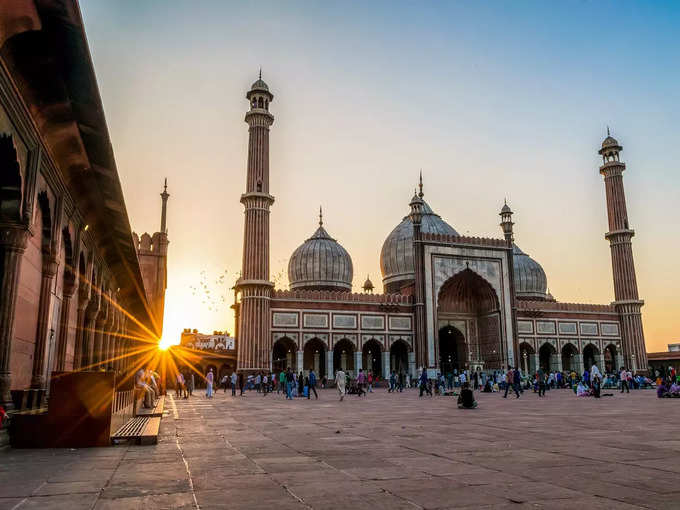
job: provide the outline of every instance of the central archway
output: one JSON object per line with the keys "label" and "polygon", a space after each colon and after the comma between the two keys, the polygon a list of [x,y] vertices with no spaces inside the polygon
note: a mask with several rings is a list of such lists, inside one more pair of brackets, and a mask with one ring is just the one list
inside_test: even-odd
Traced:
{"label": "central archway", "polygon": [[381,365],[382,351],[382,345],[375,339],[370,339],[364,343],[362,351],[363,356],[362,363],[365,372],[371,371],[375,377],[383,377]]}
{"label": "central archway", "polygon": [[272,360],[272,369],[274,373],[279,373],[286,370],[289,366],[294,373],[298,370],[295,363],[296,359],[296,352],[297,348],[295,342],[291,339],[287,337],[283,337],[276,341],[273,347]]}
{"label": "central archway", "polygon": [[[467,267],[446,281],[439,292],[437,312],[439,323],[456,321],[464,323],[467,331],[462,335],[465,348],[465,358],[458,357],[460,370],[478,367],[486,369],[499,369],[503,366],[504,352],[501,335],[501,317],[498,296],[489,282]],[[439,359],[444,359],[440,352]]]}
{"label": "central archway", "polygon": [[462,332],[457,328],[451,325],[443,326],[439,331],[439,367],[440,373],[446,375],[451,374],[456,370],[461,370],[466,368],[466,363],[468,358],[467,353],[465,338]]}
{"label": "central archway", "polygon": [[335,344],[333,351],[333,366],[336,371],[342,369],[343,371],[353,373],[354,369],[354,344],[346,338],[343,338]]}
{"label": "central archway", "polygon": [[318,338],[314,338],[308,341],[307,341],[304,347],[303,362],[303,370],[308,371],[313,369],[319,379],[320,379],[326,375],[325,371],[326,347],[324,343]]}

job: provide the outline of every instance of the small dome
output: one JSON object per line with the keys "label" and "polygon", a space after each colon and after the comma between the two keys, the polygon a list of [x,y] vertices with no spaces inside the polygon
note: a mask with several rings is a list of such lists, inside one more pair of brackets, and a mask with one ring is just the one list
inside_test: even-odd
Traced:
{"label": "small dome", "polygon": [[374,288],[374,286],[371,281],[369,277],[367,275],[367,278],[363,285],[363,290],[369,292],[367,291],[372,291]]}
{"label": "small dome", "polygon": [[320,226],[313,235],[294,251],[288,265],[288,276],[291,289],[330,290],[351,291],[353,275],[353,264],[349,254],[335,239],[331,238],[320,221]]}
{"label": "small dome", "polygon": [[544,300],[549,299],[547,292],[547,277],[541,265],[524,252],[515,244],[513,244],[513,260],[514,276],[515,294],[517,298]]}
{"label": "small dome", "polygon": [[[406,283],[415,279],[413,255],[413,226],[410,216],[406,216],[393,230],[386,239],[382,247],[380,259],[381,271],[386,292],[398,292],[399,288]],[[434,213],[428,204],[423,199],[423,208],[421,224],[422,233],[444,234],[458,236],[457,232],[438,215]]]}
{"label": "small dome", "polygon": [[251,91],[260,90],[265,91],[269,91],[268,85],[260,78],[255,82],[253,83],[251,87]]}
{"label": "small dome", "polygon": [[614,138],[610,136],[607,136],[602,143],[602,148],[616,147],[620,146],[619,145],[618,141]]}
{"label": "small dome", "polygon": [[511,209],[510,208],[507,204],[507,201],[503,206],[500,213],[501,215],[503,214],[512,213]]}

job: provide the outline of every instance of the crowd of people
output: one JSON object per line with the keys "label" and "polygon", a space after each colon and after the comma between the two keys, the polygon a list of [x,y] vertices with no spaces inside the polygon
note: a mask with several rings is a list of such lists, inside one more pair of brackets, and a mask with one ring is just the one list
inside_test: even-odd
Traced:
{"label": "crowd of people", "polygon": [[[571,389],[577,397],[598,397],[614,395],[610,393],[602,393],[603,389],[616,389],[621,393],[629,393],[631,389],[636,389],[656,387],[659,398],[680,398],[680,377],[673,368],[663,374],[656,373],[656,381],[623,367],[616,372],[608,371],[604,374],[594,362],[580,374],[573,370],[563,371],[546,371],[541,367],[529,374],[522,372],[519,368],[508,366],[506,370],[482,371],[454,370],[446,374],[438,373],[434,376],[430,371],[422,370],[417,378],[412,378],[408,373],[392,370],[386,380],[375,376],[372,371],[359,370],[354,376],[348,371],[339,369],[331,380],[324,376],[319,378],[314,370],[295,372],[289,367],[279,372],[263,372],[247,375],[233,371],[230,375],[224,374],[219,382],[225,394],[230,387],[232,396],[243,395],[248,389],[264,396],[275,393],[291,400],[298,398],[320,398],[316,388],[336,387],[341,401],[347,395],[364,397],[373,392],[375,387],[385,387],[388,393],[400,393],[409,388],[418,388],[420,397],[444,395],[458,397],[458,406],[462,408],[477,408],[474,391],[489,393],[499,392],[506,399],[509,393],[519,399],[527,390],[532,390],[541,398],[545,397],[546,391],[556,389]],[[176,377],[176,396],[187,398],[193,393],[195,381],[193,372],[188,377],[179,372]],[[153,373],[141,369],[138,374],[139,386],[148,389],[152,400],[155,381]],[[211,368],[204,378],[206,385],[206,398],[213,398],[214,375]]]}

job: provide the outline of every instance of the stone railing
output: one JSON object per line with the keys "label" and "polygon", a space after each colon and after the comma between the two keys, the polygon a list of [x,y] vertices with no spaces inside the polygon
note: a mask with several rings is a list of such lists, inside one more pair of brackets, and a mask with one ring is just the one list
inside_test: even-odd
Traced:
{"label": "stone railing", "polygon": [[517,310],[555,311],[586,312],[617,313],[613,305],[574,303],[569,303],[550,301],[533,301],[517,300]]}

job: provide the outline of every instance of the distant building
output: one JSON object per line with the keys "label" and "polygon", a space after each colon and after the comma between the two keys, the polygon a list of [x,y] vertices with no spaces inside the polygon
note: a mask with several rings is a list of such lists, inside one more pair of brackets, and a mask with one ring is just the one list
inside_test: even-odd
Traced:
{"label": "distant building", "polygon": [[668,351],[652,352],[647,353],[650,368],[655,371],[663,372],[667,371],[670,367],[674,367],[678,373],[680,370],[680,343],[675,343],[671,344],[668,344]]}
{"label": "distant building", "polygon": [[[197,388],[204,386],[204,376],[211,368],[218,382],[225,375],[230,375],[236,368],[236,343],[235,338],[230,336],[228,332],[215,331],[211,334],[200,334],[197,329],[185,328],[181,334],[180,345],[171,347],[170,352],[174,357],[176,366],[184,375],[186,379],[193,373]],[[174,381],[168,381],[168,386],[174,386]]]}
{"label": "distant building", "polygon": [[668,344],[668,351],[671,352],[680,352],[680,343],[677,343],[673,344]]}

